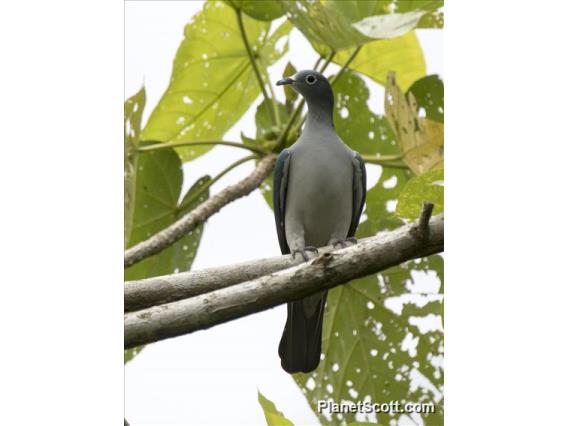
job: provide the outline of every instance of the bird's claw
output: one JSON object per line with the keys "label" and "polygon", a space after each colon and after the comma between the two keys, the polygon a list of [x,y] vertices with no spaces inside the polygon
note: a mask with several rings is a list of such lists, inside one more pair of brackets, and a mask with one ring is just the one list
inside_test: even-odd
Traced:
{"label": "bird's claw", "polygon": [[317,248],[313,246],[307,246],[302,249],[293,250],[292,255],[295,260],[295,255],[297,254],[301,254],[305,262],[309,260],[309,256],[307,254],[308,251],[315,252],[313,253],[318,254],[319,252]]}
{"label": "bird's claw", "polygon": [[[354,237],[350,237],[343,240],[338,240],[333,242],[332,245],[335,248],[339,247],[344,248],[352,244],[357,244],[357,239]],[[347,243],[352,243],[350,244]]]}

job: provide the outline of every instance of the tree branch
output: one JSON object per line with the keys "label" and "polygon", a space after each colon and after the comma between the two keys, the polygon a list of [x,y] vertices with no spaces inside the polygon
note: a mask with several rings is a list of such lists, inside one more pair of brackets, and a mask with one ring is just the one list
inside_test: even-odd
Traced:
{"label": "tree branch", "polygon": [[139,243],[125,251],[124,266],[128,267],[144,259],[160,252],[182,238],[189,232],[205,221],[223,207],[231,202],[248,194],[258,187],[271,172],[277,155],[270,154],[259,161],[258,165],[252,173],[244,179],[237,183],[229,186],[202,203],[190,212],[171,225],[146,240]]}
{"label": "tree branch", "polygon": [[[251,280],[304,263],[302,256],[283,255],[216,267],[212,267],[197,271],[192,271],[125,282],[124,295],[124,312],[130,312],[195,296],[224,288],[243,282]],[[318,249],[321,254],[333,251],[334,247],[329,246]]]}
{"label": "tree branch", "polygon": [[362,240],[356,245],[335,251],[323,253],[306,263],[239,284],[186,299],[125,314],[125,348],[146,344],[208,328],[228,321],[268,309],[283,303],[300,299],[325,289],[329,289],[354,279],[376,273],[409,260],[434,254],[443,251],[444,227],[444,218],[442,213],[428,221],[428,239],[416,238],[413,229],[418,225],[412,224]]}

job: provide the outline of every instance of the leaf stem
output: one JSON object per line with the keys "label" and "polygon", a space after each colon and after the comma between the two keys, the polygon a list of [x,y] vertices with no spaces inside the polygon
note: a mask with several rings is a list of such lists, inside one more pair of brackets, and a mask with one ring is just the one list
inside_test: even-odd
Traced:
{"label": "leaf stem", "polygon": [[184,141],[164,143],[158,143],[150,145],[142,146],[138,147],[137,150],[139,152],[146,152],[170,148],[189,146],[212,145],[219,145],[235,147],[248,150],[256,153],[260,155],[266,155],[267,151],[260,147],[244,143],[233,142],[225,141],[212,141]]}
{"label": "leaf stem", "polygon": [[[239,28],[249,59],[259,84],[264,97],[267,101],[271,100],[267,93],[263,79],[261,74],[254,54],[247,38],[242,18],[242,13],[239,9],[235,9],[236,14]],[[274,102],[272,102],[272,109],[269,109],[271,117],[273,123],[276,123],[276,112],[274,106]]]}
{"label": "leaf stem", "polygon": [[365,163],[379,165],[386,167],[404,169],[409,169],[409,167],[405,164],[404,163],[392,162],[392,160],[389,161],[389,160],[382,157],[378,157],[369,155],[362,155],[362,157],[365,162]]}
{"label": "leaf stem", "polygon": [[255,155],[251,155],[236,161],[228,166],[224,169],[218,174],[199,189],[194,195],[183,202],[178,206],[177,211],[181,211],[201,196],[209,187],[215,183],[230,171],[240,165],[250,160],[258,158],[259,157]]}
{"label": "leaf stem", "polygon": [[360,51],[362,47],[363,46],[358,46],[354,51],[347,60],[341,67],[339,71],[331,80],[330,84],[334,85],[334,83],[341,75],[347,68],[355,58]]}

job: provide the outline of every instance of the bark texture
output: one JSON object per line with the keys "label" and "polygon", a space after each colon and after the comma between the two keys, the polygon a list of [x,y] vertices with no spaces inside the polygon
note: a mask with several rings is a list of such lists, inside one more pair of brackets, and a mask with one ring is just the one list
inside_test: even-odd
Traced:
{"label": "bark texture", "polygon": [[200,330],[273,307],[286,302],[300,299],[324,289],[329,289],[354,279],[378,272],[412,259],[442,252],[444,245],[444,220],[443,213],[432,218],[426,213],[416,224],[406,225],[395,230],[362,240],[356,245],[331,252],[324,252],[308,262],[241,283],[173,302],[125,314],[125,348],[146,344]]}

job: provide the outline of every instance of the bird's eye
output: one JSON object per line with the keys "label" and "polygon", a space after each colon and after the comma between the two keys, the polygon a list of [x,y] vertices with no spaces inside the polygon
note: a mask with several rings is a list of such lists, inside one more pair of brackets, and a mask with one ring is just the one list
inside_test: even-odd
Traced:
{"label": "bird's eye", "polygon": [[306,78],[306,82],[311,85],[313,85],[317,80],[315,76],[310,74]]}

